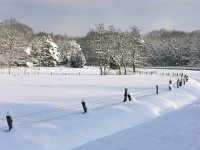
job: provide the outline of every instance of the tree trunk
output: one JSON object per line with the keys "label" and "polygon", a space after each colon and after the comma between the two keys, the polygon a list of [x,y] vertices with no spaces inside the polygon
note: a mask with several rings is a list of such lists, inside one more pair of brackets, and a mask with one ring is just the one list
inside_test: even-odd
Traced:
{"label": "tree trunk", "polygon": [[124,96],[124,101],[122,102],[126,102],[127,100],[128,92],[128,88],[126,86]]}
{"label": "tree trunk", "polygon": [[135,73],[136,72],[135,67],[135,60],[134,62],[135,58],[135,48],[132,53],[132,65],[133,73]]}
{"label": "tree trunk", "polygon": [[119,63],[118,67],[119,71],[119,75],[121,75],[121,67]]}
{"label": "tree trunk", "polygon": [[136,71],[135,68],[135,64],[134,61],[132,65],[133,73],[137,72]]}
{"label": "tree trunk", "polygon": [[106,72],[106,65],[104,65],[104,75],[108,74]]}
{"label": "tree trunk", "polygon": [[100,68],[100,74],[103,75],[103,69],[101,65]]}
{"label": "tree trunk", "polygon": [[124,63],[123,67],[124,65],[124,75],[128,74],[127,73],[126,65]]}

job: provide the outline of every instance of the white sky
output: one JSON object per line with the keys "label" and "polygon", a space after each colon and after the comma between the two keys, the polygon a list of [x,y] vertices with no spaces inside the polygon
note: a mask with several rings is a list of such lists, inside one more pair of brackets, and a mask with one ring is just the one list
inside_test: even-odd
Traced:
{"label": "white sky", "polygon": [[7,18],[13,17],[17,19],[17,20],[30,26],[36,31],[41,31],[52,32],[56,34],[66,34],[70,36],[83,36],[89,31],[89,27],[93,27],[99,23],[103,23],[106,25],[113,25],[123,30],[127,29],[131,26],[134,25],[138,26],[142,33],[146,33],[153,30],[158,29],[164,28],[169,29],[175,29],[189,31],[195,30],[200,28],[200,0],[0,0],[0,19],[1,21]]}

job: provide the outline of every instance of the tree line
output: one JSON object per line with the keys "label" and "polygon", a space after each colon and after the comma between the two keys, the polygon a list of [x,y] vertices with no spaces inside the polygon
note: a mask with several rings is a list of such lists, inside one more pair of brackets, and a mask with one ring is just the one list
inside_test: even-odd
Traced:
{"label": "tree line", "polygon": [[196,30],[191,32],[178,31],[172,30],[174,31],[168,31],[164,29],[162,29],[157,31],[153,31],[145,35],[144,38],[146,45],[147,53],[149,61],[149,64],[153,66],[186,66],[191,67],[196,66],[200,66],[200,30]]}
{"label": "tree line", "polygon": [[35,33],[32,28],[24,24],[19,23],[16,19],[13,18],[4,20],[0,24],[0,67],[10,67],[18,65],[18,66],[39,67],[43,66],[46,67],[54,67],[60,65],[64,65],[72,67],[83,67],[85,63],[85,58],[82,51],[80,46],[75,40],[71,39],[66,36],[58,35],[54,35],[51,33],[47,33],[43,32]]}
{"label": "tree line", "polygon": [[136,67],[153,66],[195,66],[200,64],[200,31],[198,30],[192,32],[176,31],[170,31],[163,29],[151,32],[144,35],[141,35],[140,31],[137,26],[131,26],[128,30],[124,31],[113,26],[106,26],[103,24],[97,24],[94,28],[90,28],[89,32],[83,37],[76,37],[70,38],[63,35],[55,35],[52,33],[48,33],[44,32],[34,33],[33,29],[27,25],[19,22],[15,18],[11,18],[2,21],[0,25],[0,67],[11,67],[16,65],[35,66],[54,66],[63,65],[71,67],[83,67],[85,64],[89,66],[99,66],[102,74],[107,74],[107,72],[110,68],[117,69],[119,74],[127,74],[127,67],[131,67],[134,73]]}
{"label": "tree line", "polygon": [[97,24],[95,29],[90,29],[85,38],[85,43],[87,43],[86,58],[90,59],[89,64],[90,65],[96,65],[100,67],[101,73],[101,74],[105,74],[107,73],[106,69],[109,67],[114,69],[118,69],[119,74],[127,74],[127,67],[132,67],[133,71],[134,72],[135,72],[135,68],[141,66],[139,67],[145,66],[147,62],[146,49],[145,43],[141,35],[139,30],[136,26],[130,27],[130,29],[126,31],[121,31],[120,29],[116,28],[113,26],[108,26],[107,28],[102,24]]}

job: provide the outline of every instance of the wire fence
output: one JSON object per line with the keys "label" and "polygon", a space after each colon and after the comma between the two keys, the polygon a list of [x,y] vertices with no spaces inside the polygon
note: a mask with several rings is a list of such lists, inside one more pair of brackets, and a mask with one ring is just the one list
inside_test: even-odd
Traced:
{"label": "wire fence", "polygon": [[[84,71],[80,69],[76,70],[75,68],[59,68],[54,70],[48,69],[34,68],[28,69],[30,68],[5,68],[0,70],[0,74],[3,75],[8,75],[19,76],[40,75],[62,76],[71,75],[84,75],[95,74],[87,72],[88,70],[88,68],[84,69]],[[127,75],[135,74],[146,75],[153,75],[170,76],[182,76],[182,74],[183,70],[179,70],[178,73],[176,70],[168,72],[169,71],[163,71],[156,69],[158,70],[151,70],[155,68],[137,68],[135,73],[129,69],[127,71]],[[110,70],[108,74],[109,75],[114,75],[118,74],[118,70]],[[169,69],[167,68],[162,68],[165,69]],[[191,70],[193,70],[192,67]]]}
{"label": "wire fence", "polygon": [[[82,108],[80,103],[74,103],[76,104],[67,105],[63,105],[65,106],[50,109],[42,110],[43,111],[33,112],[16,116],[12,116],[12,117],[16,123],[17,126],[22,126],[34,124],[58,119],[75,115],[83,113],[81,112]],[[92,111],[112,106],[119,105],[124,102],[122,100],[124,95],[122,94],[118,94],[116,95],[110,95],[99,98],[92,100],[88,98],[88,101],[86,98],[87,106]],[[129,89],[129,94],[130,92],[132,97],[138,98],[146,96],[150,96],[158,94],[156,90],[156,84],[155,87],[149,87],[149,88],[134,90],[136,89]],[[159,87],[158,92],[159,90],[159,94],[165,92],[169,91],[169,84],[164,84],[162,85],[158,85]],[[173,83],[170,85],[174,88],[179,87],[177,87],[177,83]],[[6,121],[6,118],[0,118],[0,122],[5,121]],[[183,76],[183,74],[177,74],[173,73],[175,74],[170,74],[173,76],[178,75]],[[36,119],[37,120],[30,120],[30,117],[36,117]],[[157,74],[157,72],[150,72],[150,74]],[[1,127],[0,128],[1,129],[8,128],[5,126]],[[54,116],[47,116],[50,114],[54,114],[56,115]],[[37,118],[37,117],[41,117],[42,115],[46,118]],[[58,112],[64,112],[61,114],[56,114]],[[78,112],[77,110],[73,111],[70,111],[70,110],[78,109]],[[169,74],[165,74],[165,75],[170,76]],[[148,74],[148,72],[143,73]],[[142,73],[138,73],[141,74],[143,74]]]}

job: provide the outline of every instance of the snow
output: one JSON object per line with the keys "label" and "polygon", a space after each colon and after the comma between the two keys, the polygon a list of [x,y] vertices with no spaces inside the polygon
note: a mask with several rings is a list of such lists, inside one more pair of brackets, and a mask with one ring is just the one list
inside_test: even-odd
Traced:
{"label": "snow", "polygon": [[[176,87],[177,77],[156,75],[137,75],[118,76],[114,75],[100,76],[97,68],[86,67],[82,69],[62,68],[46,68],[26,69],[20,68],[12,69],[10,75],[8,75],[8,69],[0,69],[0,142],[0,150],[12,150],[14,149],[27,150],[56,150],[54,149],[65,150],[74,148],[81,149],[92,149],[92,147],[99,147],[94,149],[146,149],[148,146],[150,150],[156,149],[155,144],[164,149],[168,148],[174,150],[180,149],[179,143],[182,142],[181,137],[187,136],[195,142],[186,142],[182,145],[186,150],[192,144],[192,149],[198,149],[199,143],[194,141],[199,139],[199,121],[194,114],[199,113],[200,89],[200,84],[198,81],[200,76],[199,72],[193,71],[163,70],[155,70],[163,72],[180,72],[187,73],[190,77],[188,82],[183,86],[179,88]],[[12,110],[14,127],[9,133],[5,117],[8,110]],[[132,101],[123,102],[124,90],[127,85],[128,91],[134,97]],[[83,98],[88,109],[88,113],[84,114],[81,104]],[[172,136],[171,134],[177,131],[178,126],[181,128],[179,136]],[[159,85],[159,94],[156,96],[155,85]],[[169,92],[169,80],[172,79],[172,90]],[[162,144],[171,141],[170,136],[174,141],[162,147]],[[163,126],[163,130],[159,129],[160,125]],[[195,124],[195,127],[191,126],[191,122]],[[186,122],[184,122],[184,116],[186,116]],[[125,140],[119,141],[119,137]],[[189,133],[190,129],[195,132]],[[184,131],[189,125],[189,129]],[[158,129],[159,133],[155,133]]]}
{"label": "snow", "polygon": [[9,109],[6,115],[7,116],[12,116],[12,111],[10,110]]}
{"label": "snow", "polygon": [[54,42],[47,40],[48,43],[49,41],[49,43],[53,48],[57,49],[58,47]]}
{"label": "snow", "polygon": [[27,67],[32,68],[33,68],[33,63],[31,62],[26,62]]}
{"label": "snow", "polygon": [[26,54],[30,55],[32,50],[31,47],[27,47],[25,50]]}
{"label": "snow", "polygon": [[200,98],[198,101],[178,110],[140,125],[125,130],[118,133],[86,144],[74,149],[75,150],[115,150],[126,150],[130,149],[143,150],[183,150],[199,150],[200,146],[200,129],[199,131],[200,125],[200,121],[199,117],[200,109]]}
{"label": "snow", "polygon": [[[48,39],[45,41],[51,45],[51,48],[50,46],[49,51],[51,55],[53,58],[54,59],[57,61],[59,61],[60,57],[60,54],[57,49],[58,49],[58,47],[55,43]],[[56,63],[56,62],[55,61],[55,63]]]}

